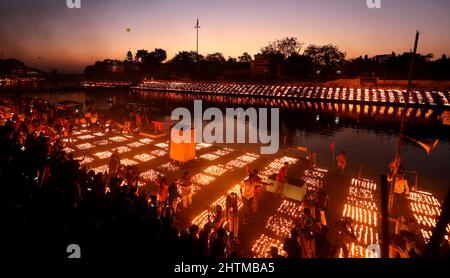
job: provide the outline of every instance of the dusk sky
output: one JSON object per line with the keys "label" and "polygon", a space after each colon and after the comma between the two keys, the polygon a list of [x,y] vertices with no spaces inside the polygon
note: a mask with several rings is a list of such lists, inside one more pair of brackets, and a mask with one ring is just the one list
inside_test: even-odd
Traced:
{"label": "dusk sky", "polygon": [[366,54],[371,55],[409,51],[412,47],[415,31],[421,31],[420,53],[434,53],[437,58],[444,54],[450,55],[450,0],[382,0],[382,9],[368,9],[365,0],[219,0],[81,0],[82,9],[67,9],[66,0],[0,0],[0,50],[6,58],[12,57],[17,58],[34,67],[47,70],[55,67],[62,72],[81,72],[87,64],[107,58],[124,60],[127,50],[163,48],[168,52],[169,58],[181,50],[195,50],[195,18],[200,17],[200,54],[221,52],[226,56],[236,57],[246,51],[253,55],[269,42],[287,36],[295,36],[304,44],[334,44],[347,53],[347,59]]}

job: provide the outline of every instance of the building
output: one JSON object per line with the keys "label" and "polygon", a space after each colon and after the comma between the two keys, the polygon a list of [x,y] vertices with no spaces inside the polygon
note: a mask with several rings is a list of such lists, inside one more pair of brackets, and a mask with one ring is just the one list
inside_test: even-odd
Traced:
{"label": "building", "polygon": [[107,65],[106,67],[108,72],[115,73],[123,73],[124,71],[124,66],[122,62],[118,61],[108,61]]}
{"label": "building", "polygon": [[270,72],[270,63],[266,56],[265,56],[261,54],[257,54],[254,56],[254,60],[251,61],[251,74],[254,76],[268,75]]}

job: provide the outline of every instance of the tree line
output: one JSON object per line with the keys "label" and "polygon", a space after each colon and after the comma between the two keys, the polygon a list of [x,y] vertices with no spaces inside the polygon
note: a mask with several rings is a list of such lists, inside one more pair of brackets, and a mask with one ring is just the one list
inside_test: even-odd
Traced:
{"label": "tree line", "polygon": [[[124,60],[104,60],[88,66],[83,70],[88,79],[120,79],[139,80],[143,78],[166,79],[218,80],[290,81],[323,80],[339,78],[364,77],[378,77],[384,79],[407,79],[412,53],[407,52],[400,54],[392,53],[371,57],[367,55],[352,59],[346,59],[346,53],[334,45],[317,45],[311,44],[304,48],[304,44],[294,37],[288,37],[276,40],[261,48],[260,53],[255,58],[245,52],[237,58],[231,57],[226,58],[221,52],[212,53],[204,56],[193,51],[180,51],[169,60],[166,51],[158,48],[152,51],[141,49],[133,53],[129,51]],[[438,59],[433,59],[433,54],[417,54],[414,79],[450,80],[450,62],[445,55]],[[251,64],[256,59],[264,62],[268,70],[263,74],[253,74]],[[119,70],[112,72],[112,65],[118,66]]]}

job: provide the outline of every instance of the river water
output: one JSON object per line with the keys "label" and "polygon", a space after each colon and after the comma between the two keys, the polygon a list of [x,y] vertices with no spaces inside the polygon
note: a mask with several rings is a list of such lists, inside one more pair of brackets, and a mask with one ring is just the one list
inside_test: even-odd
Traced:
{"label": "river water", "polygon": [[[194,99],[203,99],[204,109],[211,106],[216,106],[222,109],[226,107],[234,108],[238,106],[247,107],[253,106],[260,107],[280,107],[280,127],[281,147],[294,147],[301,146],[317,153],[318,163],[328,168],[332,163],[332,153],[330,149],[331,142],[336,142],[336,153],[342,150],[346,151],[348,160],[347,173],[355,177],[360,173],[365,177],[378,181],[380,174],[386,173],[388,163],[394,159],[398,138],[392,131],[399,129],[399,116],[401,112],[400,108],[376,107],[360,105],[293,102],[270,99],[247,99],[220,97],[194,96],[178,93],[148,92],[124,90],[83,90],[85,91],[24,93],[24,95],[43,98],[50,102],[57,102],[69,99],[80,102],[84,102],[89,99],[95,102],[96,107],[105,111],[114,111],[113,115],[127,115],[115,112],[122,109],[129,103],[135,103],[144,104],[151,108],[150,118],[154,119],[163,120],[167,123],[172,110],[178,107],[185,107],[192,109]],[[409,171],[416,171],[419,176],[419,189],[433,192],[438,197],[443,198],[450,187],[450,127],[441,125],[439,117],[443,111],[422,110],[412,109],[408,112],[409,117],[407,127],[406,134],[425,143],[431,143],[438,139],[439,143],[434,152],[429,156],[420,146],[410,141],[405,141],[403,152],[403,167]],[[248,150],[255,150],[256,146],[247,144],[236,147]],[[415,178],[414,174],[408,174],[408,179],[412,185]],[[113,109],[106,100],[109,96],[114,100]]]}

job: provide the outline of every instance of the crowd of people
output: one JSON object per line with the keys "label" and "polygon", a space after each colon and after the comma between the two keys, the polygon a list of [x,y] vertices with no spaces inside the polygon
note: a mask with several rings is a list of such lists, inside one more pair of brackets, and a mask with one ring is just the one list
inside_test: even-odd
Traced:
{"label": "crowd of people", "polygon": [[[15,114],[0,126],[1,156],[0,178],[3,182],[2,204],[5,208],[5,246],[9,253],[18,257],[31,252],[30,256],[48,256],[56,259],[66,258],[65,247],[72,243],[80,244],[85,258],[180,258],[232,258],[237,256],[236,246],[239,242],[239,216],[238,199],[243,201],[243,225],[255,222],[263,186],[270,185],[259,177],[258,170],[247,167],[248,176],[241,185],[240,194],[232,193],[228,194],[225,207],[217,206],[208,224],[203,227],[193,225],[181,231],[176,225],[176,214],[180,202],[182,210],[186,210],[192,203],[192,177],[187,171],[176,181],[169,184],[165,177],[159,176],[155,182],[159,189],[158,194],[149,196],[138,188],[136,171],[131,167],[123,175],[119,154],[115,151],[110,158],[108,175],[83,168],[73,156],[64,152],[62,138],[71,137],[67,133],[52,137],[45,131],[25,126],[28,118],[39,122],[38,127],[52,127],[52,115],[45,116],[41,111],[37,114],[27,115],[22,119]],[[304,211],[298,226],[286,242],[285,247],[289,257],[327,257],[331,251],[326,237],[328,229],[324,215],[327,205],[327,194],[321,191],[308,195],[303,202]],[[283,198],[288,164],[286,163],[280,170],[276,178],[278,197]]]}
{"label": "crowd of people", "polygon": [[[259,209],[263,187],[271,184],[262,180],[257,169],[246,168],[248,176],[242,183],[239,194],[233,192],[228,194],[225,207],[217,206],[209,222],[203,227],[192,225],[186,229],[179,229],[176,224],[177,212],[179,208],[185,211],[192,205],[193,184],[191,174],[187,171],[177,180],[171,183],[164,177],[158,176],[155,182],[159,189],[158,193],[149,196],[146,192],[138,189],[138,170],[134,167],[122,168],[118,152],[114,152],[110,159],[108,174],[94,172],[83,167],[72,155],[65,152],[62,138],[70,138],[72,130],[82,122],[57,117],[53,105],[37,100],[20,99],[12,105],[15,109],[2,118],[0,126],[0,174],[4,235],[1,240],[4,251],[12,257],[22,258],[25,253],[30,257],[61,259],[67,258],[66,247],[74,242],[82,247],[83,258],[119,259],[124,258],[237,258],[236,245],[240,244],[239,237],[239,198],[243,203],[242,215],[243,224],[254,223]],[[302,215],[283,246],[288,258],[330,258],[348,255],[347,244],[355,240],[351,218],[340,219],[333,228],[326,220],[329,197],[324,189],[307,193],[302,202]],[[418,257],[425,243],[416,240],[417,230],[410,219],[400,218],[390,251],[394,257]],[[283,199],[289,164],[285,163],[276,176],[276,196]],[[128,133],[143,123],[140,116],[130,115]],[[92,126],[104,120],[93,110],[89,119]],[[338,169],[342,172],[346,165],[345,153],[341,153],[341,158],[337,159]],[[280,257],[278,250],[274,248],[270,253],[273,258]],[[407,190],[407,186],[399,186],[398,194]]]}
{"label": "crowd of people", "polygon": [[[76,242],[81,248],[84,258],[89,259],[152,258],[207,257],[221,258],[227,256],[224,250],[232,250],[226,246],[226,230],[220,227],[212,233],[213,227],[208,226],[200,227],[194,225],[185,230],[180,230],[175,224],[177,191],[162,178],[160,182],[162,190],[156,195],[150,197],[150,201],[143,193],[138,191],[135,175],[119,175],[120,159],[115,152],[110,161],[110,174],[99,173],[83,168],[73,156],[64,152],[61,138],[52,137],[48,131],[52,126],[54,116],[38,108],[33,101],[14,103],[19,111],[10,112],[8,116],[3,118],[0,127],[0,177],[2,181],[2,204],[4,235],[2,239],[3,250],[13,258],[34,257],[53,259],[63,259],[67,257],[66,247]],[[180,186],[187,189],[181,196],[184,209],[192,202],[192,186],[188,172],[179,181]],[[32,126],[28,127],[27,122],[33,122]]]}

